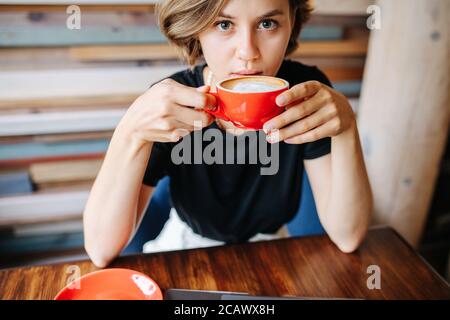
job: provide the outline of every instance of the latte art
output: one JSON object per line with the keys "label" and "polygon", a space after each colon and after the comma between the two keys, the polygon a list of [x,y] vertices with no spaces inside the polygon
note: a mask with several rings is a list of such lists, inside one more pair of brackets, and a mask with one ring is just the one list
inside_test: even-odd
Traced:
{"label": "latte art", "polygon": [[231,89],[234,91],[241,92],[265,92],[272,91],[276,90],[280,88],[280,86],[277,86],[260,82],[240,81],[235,84]]}

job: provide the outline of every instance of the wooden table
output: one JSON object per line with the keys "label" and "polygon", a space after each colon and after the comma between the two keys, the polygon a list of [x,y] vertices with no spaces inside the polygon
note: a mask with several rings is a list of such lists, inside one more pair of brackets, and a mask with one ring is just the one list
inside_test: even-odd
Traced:
{"label": "wooden table", "polygon": [[[110,267],[130,268],[147,274],[157,282],[163,291],[168,288],[180,288],[237,291],[242,291],[257,295],[348,298],[389,299],[450,299],[450,287],[396,232],[388,228],[376,228],[370,230],[365,241],[358,251],[352,254],[345,254],[339,251],[326,236],[294,238],[226,246],[151,254],[143,254],[118,258]],[[89,260],[71,263],[2,270],[0,274],[0,299],[52,299],[66,283],[71,274],[70,265],[79,266],[82,275],[97,270]],[[379,266],[381,273],[381,289],[369,289],[366,282],[373,273],[372,265]]]}

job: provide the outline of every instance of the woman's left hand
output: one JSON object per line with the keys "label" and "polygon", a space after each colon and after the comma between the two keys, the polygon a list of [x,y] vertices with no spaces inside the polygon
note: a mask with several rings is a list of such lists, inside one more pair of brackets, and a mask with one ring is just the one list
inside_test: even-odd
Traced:
{"label": "woman's left hand", "polygon": [[282,141],[293,144],[300,144],[315,141],[325,137],[337,136],[355,124],[355,116],[347,98],[342,94],[331,88],[317,81],[308,81],[296,85],[279,95],[276,100],[277,105],[286,109],[283,113],[273,118],[265,123],[263,128],[267,135],[267,141],[271,143]]}

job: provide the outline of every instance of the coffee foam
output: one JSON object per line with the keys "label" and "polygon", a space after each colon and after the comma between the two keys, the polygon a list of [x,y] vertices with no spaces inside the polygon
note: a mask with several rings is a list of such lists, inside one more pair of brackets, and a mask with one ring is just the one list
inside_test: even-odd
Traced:
{"label": "coffee foam", "polygon": [[272,77],[266,77],[250,76],[252,77],[237,78],[226,81],[221,84],[225,89],[232,90],[236,92],[247,93],[264,92],[268,92],[277,90],[282,88],[285,86],[285,82],[279,79]]}
{"label": "coffee foam", "polygon": [[244,82],[239,82],[232,87],[233,92],[234,91],[243,92],[262,92],[273,91],[281,87],[279,86],[274,86],[259,82],[252,82],[242,81]]}

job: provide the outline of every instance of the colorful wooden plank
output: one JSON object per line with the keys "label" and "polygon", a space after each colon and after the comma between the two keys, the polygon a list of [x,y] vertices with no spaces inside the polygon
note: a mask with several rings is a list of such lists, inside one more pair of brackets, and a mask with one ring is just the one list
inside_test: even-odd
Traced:
{"label": "colorful wooden plank", "polygon": [[338,0],[340,1],[332,0],[313,0],[312,4],[313,4],[315,14],[330,15],[367,15],[367,8],[376,2],[373,0]]}
{"label": "colorful wooden plank", "polygon": [[98,140],[75,141],[50,143],[40,142],[36,142],[5,145],[0,145],[0,160],[12,160],[43,157],[70,156],[85,154],[93,154],[104,153],[107,149],[109,142],[109,140],[100,139]]}
{"label": "colorful wooden plank", "polygon": [[89,194],[88,190],[83,191],[63,192],[49,194],[37,194],[14,196],[0,197],[0,226],[6,226],[19,224],[38,223],[53,221],[57,221],[73,219],[81,216]]}
{"label": "colorful wooden plank", "polygon": [[96,96],[141,94],[147,90],[151,84],[159,80],[185,68],[183,64],[178,63],[169,65],[147,67],[125,68],[110,68],[63,70],[16,71],[8,71],[0,73],[0,100],[5,104],[18,100],[76,97],[89,97]]}
{"label": "colorful wooden plank", "polygon": [[157,28],[145,27],[95,27],[84,27],[79,30],[71,30],[64,26],[59,28],[53,27],[12,27],[2,26],[0,29],[0,47],[31,47],[38,46],[42,47],[49,46],[65,46],[111,44],[129,44],[152,43],[166,43],[167,41]]}
{"label": "colorful wooden plank", "polygon": [[85,159],[103,159],[106,152],[100,152],[98,153],[72,154],[68,155],[50,156],[43,155],[35,157],[24,158],[18,159],[0,159],[0,167],[7,169],[20,167],[20,168],[31,165],[31,164],[38,163],[56,161],[80,160]]}
{"label": "colorful wooden plank", "polygon": [[32,183],[28,171],[20,171],[18,172],[0,172],[0,194],[1,196],[13,194],[21,194],[32,193],[33,189]]}
{"label": "colorful wooden plank", "polygon": [[9,237],[0,239],[0,251],[4,254],[26,254],[52,250],[55,251],[66,250],[76,248],[82,248],[84,242],[83,237],[83,233],[78,232],[76,233],[67,233],[20,237]]}
{"label": "colorful wooden plank", "polygon": [[50,97],[33,97],[27,98],[26,96],[22,97],[15,97],[14,100],[0,100],[0,109],[2,113],[7,110],[16,111],[20,109],[33,111],[34,112],[38,110],[48,110],[57,109],[61,110],[76,109],[98,108],[111,107],[121,107],[130,106],[133,101],[138,97],[139,93],[129,94],[121,94],[112,93],[108,94],[87,96],[72,96]]}
{"label": "colorful wooden plank", "polygon": [[73,181],[90,180],[95,179],[104,160],[75,160],[73,161],[65,161],[45,163],[40,163],[31,165],[29,171],[33,182],[39,184]]}
{"label": "colorful wooden plank", "polygon": [[41,236],[61,234],[81,232],[83,231],[83,224],[82,219],[74,219],[76,220],[62,221],[54,222],[37,224],[27,225],[21,225],[13,227],[13,234],[15,238],[18,238],[34,236]]}
{"label": "colorful wooden plank", "polygon": [[76,132],[87,132],[113,130],[127,110],[122,109],[112,110],[87,111],[71,112],[51,112],[27,114],[7,115],[0,116],[0,136],[36,135],[43,134],[65,133]]}
{"label": "colorful wooden plank", "polygon": [[[177,51],[172,47],[168,45],[136,45],[132,46],[126,45],[121,46],[118,45],[114,46],[96,46],[76,47],[70,48],[70,53],[73,58],[82,61],[120,61],[143,60],[170,60],[179,59]],[[368,38],[362,39],[353,39],[337,41],[307,41],[300,43],[299,48],[290,57],[358,57],[366,55],[368,43]]]}
{"label": "colorful wooden plank", "polygon": [[348,97],[356,97],[360,95],[362,85],[362,81],[345,81],[341,82],[333,83],[333,87],[338,91]]}

